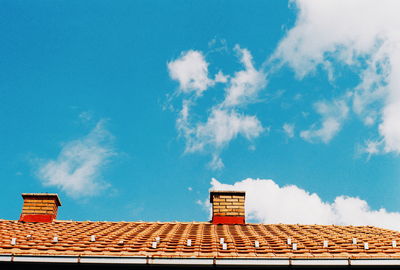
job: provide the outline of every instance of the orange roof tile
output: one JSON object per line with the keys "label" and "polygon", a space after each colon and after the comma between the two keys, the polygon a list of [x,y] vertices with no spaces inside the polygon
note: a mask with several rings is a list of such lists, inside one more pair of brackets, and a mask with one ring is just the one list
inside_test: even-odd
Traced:
{"label": "orange roof tile", "polygon": [[[400,244],[400,232],[369,226],[302,225],[270,224],[216,225],[206,222],[127,222],[55,221],[51,223],[25,223],[16,221],[0,220],[0,254],[29,255],[39,255],[122,256],[130,256],[196,258],[279,258],[315,259],[340,258],[400,258],[400,246],[393,247],[393,240]],[[357,243],[353,245],[353,238],[357,238]],[[368,249],[365,249],[364,243],[368,243]],[[293,249],[293,244],[297,244],[297,249]],[[327,248],[322,244],[327,241]],[[259,247],[254,246],[257,240]],[[288,244],[289,237],[292,244]],[[191,240],[190,247],[187,240]],[[58,237],[56,242],[53,237]],[[226,244],[225,248],[222,242]]]}

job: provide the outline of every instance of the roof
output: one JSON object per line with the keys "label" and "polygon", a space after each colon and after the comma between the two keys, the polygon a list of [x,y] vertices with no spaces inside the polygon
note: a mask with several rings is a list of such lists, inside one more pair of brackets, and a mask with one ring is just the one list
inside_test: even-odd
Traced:
{"label": "roof", "polygon": [[[79,256],[129,256],[169,258],[173,257],[184,258],[300,258],[308,259],[339,258],[351,259],[364,258],[395,258],[400,259],[400,247],[393,247],[393,241],[400,244],[400,232],[369,226],[302,225],[270,224],[216,225],[206,222],[104,222],[82,221],[55,221],[51,223],[27,223],[9,220],[0,220],[0,254],[26,255]],[[328,241],[328,247],[324,247],[324,241]],[[297,250],[293,249],[293,244],[297,244]],[[191,246],[187,244],[191,239]],[[258,240],[259,247],[255,247]],[[353,243],[355,237],[357,243]],[[226,244],[225,249],[222,242]]]}

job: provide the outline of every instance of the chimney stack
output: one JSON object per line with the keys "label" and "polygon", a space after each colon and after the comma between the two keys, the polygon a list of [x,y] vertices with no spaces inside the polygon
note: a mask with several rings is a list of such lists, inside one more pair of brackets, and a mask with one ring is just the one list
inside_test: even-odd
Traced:
{"label": "chimney stack", "polygon": [[23,193],[22,195],[24,202],[21,215],[19,221],[26,222],[52,222],[57,216],[58,207],[62,205],[57,194],[45,193]]}
{"label": "chimney stack", "polygon": [[245,224],[245,191],[210,191],[210,203],[212,203],[212,214],[213,212],[212,221],[213,224]]}

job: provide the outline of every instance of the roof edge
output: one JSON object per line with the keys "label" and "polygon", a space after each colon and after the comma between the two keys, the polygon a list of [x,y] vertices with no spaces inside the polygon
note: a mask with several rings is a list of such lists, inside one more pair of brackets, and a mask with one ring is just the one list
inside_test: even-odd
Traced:
{"label": "roof edge", "polygon": [[204,258],[182,257],[160,257],[130,256],[93,256],[75,255],[71,256],[65,255],[26,255],[0,254],[0,262],[20,262],[43,263],[70,263],[103,264],[130,264],[153,265],[210,265],[241,266],[290,266],[288,265],[314,266],[381,266],[385,265],[400,266],[400,258],[375,258],[363,259],[341,258],[312,258],[308,259],[304,258]]}

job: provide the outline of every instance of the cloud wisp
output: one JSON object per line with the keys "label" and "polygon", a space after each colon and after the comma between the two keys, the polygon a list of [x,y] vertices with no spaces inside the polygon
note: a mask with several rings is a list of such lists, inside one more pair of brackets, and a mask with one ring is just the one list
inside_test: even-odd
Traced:
{"label": "cloud wisp", "polygon": [[230,108],[228,107],[244,106],[248,104],[256,101],[259,92],[266,87],[266,74],[261,70],[257,70],[254,66],[252,56],[249,50],[248,50],[237,45],[233,47],[245,69],[237,72],[232,77],[226,90],[225,99],[220,106]]}
{"label": "cloud wisp", "polygon": [[339,99],[331,102],[323,101],[316,102],[314,105],[316,111],[321,117],[321,122],[319,128],[314,124],[308,129],[300,132],[300,136],[305,140],[311,142],[319,142],[328,143],[339,131],[344,121],[348,117],[349,109],[347,103],[345,99]]}
{"label": "cloud wisp", "polygon": [[291,123],[284,123],[282,127],[283,132],[287,135],[288,138],[293,138],[295,135],[295,125]]}
{"label": "cloud wisp", "polygon": [[[256,116],[246,114],[242,108],[256,100],[259,91],[266,86],[266,76],[261,70],[257,70],[254,66],[250,52],[236,45],[234,49],[237,54],[244,69],[237,72],[231,76],[225,75],[220,71],[216,74],[214,79],[209,79],[208,68],[209,65],[201,52],[192,50],[182,53],[180,57],[172,61],[167,64],[171,78],[179,82],[178,94],[182,96],[182,107],[178,115],[176,123],[180,136],[184,138],[186,143],[185,152],[190,153],[205,151],[211,154],[212,158],[209,164],[212,169],[221,169],[224,165],[220,155],[223,149],[234,139],[238,136],[242,136],[248,140],[256,139],[264,131],[264,127]],[[223,100],[211,105],[206,111],[207,117],[206,121],[197,120],[192,113],[192,109],[200,97],[216,83],[221,83],[225,85],[224,91],[225,95]]]}
{"label": "cloud wisp", "polygon": [[400,230],[400,212],[389,212],[383,208],[378,210],[372,210],[366,201],[356,197],[340,196],[336,197],[333,202],[325,202],[315,193],[311,193],[294,185],[284,186],[280,186],[272,180],[248,178],[242,181],[237,182],[232,185],[222,183],[212,178],[210,190],[239,190],[246,191],[246,214],[248,219],[258,222],[269,223],[303,224],[344,225],[371,225],[391,229]]}
{"label": "cloud wisp", "polygon": [[56,159],[46,160],[42,161],[40,166],[36,169],[36,175],[44,186],[53,186],[60,189],[70,196],[75,198],[94,195],[111,186],[102,180],[101,173],[110,160],[110,158],[117,154],[112,146],[113,137],[110,132],[105,129],[105,121],[101,120],[97,124],[87,135],[81,138],[65,143]]}
{"label": "cloud wisp", "polygon": [[[400,70],[400,18],[397,13],[400,8],[400,2],[393,0],[374,1],[370,0],[356,0],[340,1],[334,0],[320,1],[296,0],[291,3],[298,11],[296,22],[279,44],[275,52],[270,59],[270,63],[279,63],[279,65],[287,65],[293,69],[298,79],[302,79],[308,75],[313,74],[319,67],[326,70],[331,81],[335,79],[335,65],[339,63],[349,67],[359,75],[359,84],[353,89],[348,90],[350,98],[348,102],[352,109],[362,120],[367,127],[375,127],[380,137],[378,141],[382,141],[382,147],[372,153],[386,153],[391,152],[400,153],[400,98],[400,81],[397,75]],[[323,142],[327,142],[339,131],[341,122],[337,117],[333,118],[325,115],[320,128],[313,128],[309,131],[305,131],[302,137],[309,141],[314,141],[318,138]]]}

